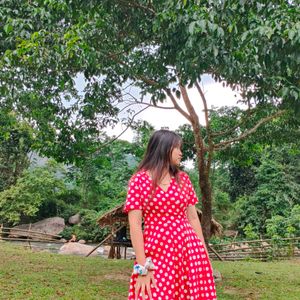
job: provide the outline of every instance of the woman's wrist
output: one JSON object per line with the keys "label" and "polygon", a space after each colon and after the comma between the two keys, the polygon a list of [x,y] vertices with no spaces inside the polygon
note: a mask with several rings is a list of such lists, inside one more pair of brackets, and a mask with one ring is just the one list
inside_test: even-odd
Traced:
{"label": "woman's wrist", "polygon": [[155,267],[152,261],[151,257],[147,257],[144,265],[139,264],[135,264],[133,270],[133,274],[137,274],[143,276],[147,275],[148,273],[148,271],[152,271],[156,268]]}

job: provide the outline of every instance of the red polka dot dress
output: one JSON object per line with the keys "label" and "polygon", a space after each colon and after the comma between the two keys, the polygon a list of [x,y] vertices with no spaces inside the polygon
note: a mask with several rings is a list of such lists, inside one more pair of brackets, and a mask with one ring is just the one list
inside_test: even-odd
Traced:
{"label": "red polka dot dress", "polygon": [[[203,245],[187,219],[186,211],[187,205],[195,205],[198,201],[188,175],[184,172],[180,172],[180,187],[175,178],[171,178],[170,184],[166,192],[158,186],[152,197],[149,197],[152,183],[149,175],[144,171],[140,171],[133,176],[129,183],[127,198],[124,207],[124,212],[135,209],[142,210],[144,222],[144,247],[146,257],[151,257],[156,268],[154,275],[157,284],[157,288],[151,287],[153,300],[175,300],[179,299],[200,300],[217,300],[214,280],[212,272],[212,268]],[[134,288],[138,274],[132,274],[130,282],[128,300],[135,300],[135,295]],[[140,294],[137,300],[143,300]],[[150,299],[146,292],[146,299]]]}

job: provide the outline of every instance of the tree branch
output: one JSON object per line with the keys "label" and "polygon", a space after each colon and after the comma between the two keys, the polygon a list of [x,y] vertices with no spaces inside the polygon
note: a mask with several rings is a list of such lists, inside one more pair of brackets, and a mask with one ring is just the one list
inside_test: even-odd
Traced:
{"label": "tree branch", "polygon": [[212,133],[212,137],[215,137],[227,135],[231,133],[236,129],[246,122],[253,113],[254,113],[255,109],[254,107],[252,110],[247,110],[247,114],[246,117],[240,119],[237,124],[233,127],[227,130],[218,132]]}
{"label": "tree branch", "polygon": [[137,98],[130,93],[127,93],[124,95],[128,94],[126,95],[130,95],[130,97],[131,97],[136,101],[132,103],[127,106],[133,105],[140,104],[146,105],[150,107],[158,108],[163,109],[176,109],[175,106],[171,107],[165,107],[157,105],[156,105],[149,103],[139,101]]}
{"label": "tree branch", "polygon": [[216,144],[215,143],[214,149],[217,150],[223,150],[230,146],[233,143],[237,141],[239,141],[245,138],[249,135],[255,132],[258,128],[258,127],[267,122],[273,119],[282,115],[287,111],[285,110],[280,110],[275,113],[269,116],[262,119],[252,128],[246,131],[238,137]]}
{"label": "tree branch", "polygon": [[[150,6],[145,6],[141,4],[134,2],[122,0],[118,0],[117,2],[133,8],[139,8],[151,13],[151,14],[156,15],[156,13],[153,8],[149,7]],[[150,2],[149,4],[151,4]]]}
{"label": "tree branch", "polygon": [[169,88],[165,88],[164,90],[171,100],[176,110],[180,112],[190,123],[191,121],[191,116],[180,107],[177,102],[174,96],[170,90]]}
{"label": "tree branch", "polygon": [[205,146],[203,140],[201,130],[201,125],[199,121],[199,118],[193,106],[190,101],[187,91],[185,86],[180,83],[179,82],[179,87],[185,104],[188,111],[190,115],[190,120],[195,136],[195,141],[198,158],[198,160],[202,160],[201,164],[204,165],[204,153],[208,150]]}
{"label": "tree branch", "polygon": [[148,108],[148,106],[142,109],[132,116],[133,117],[129,120],[129,124],[127,126],[119,135],[105,143],[100,146],[97,150],[96,152],[95,150],[95,154],[99,153],[99,149],[100,150],[108,145],[112,143],[125,133],[129,128],[131,125],[135,117],[142,112]]}
{"label": "tree branch", "polygon": [[210,123],[208,113],[207,101],[203,92],[198,82],[196,80],[195,85],[196,86],[198,93],[199,93],[203,103],[205,116],[206,129],[206,133],[208,140],[208,157],[206,167],[207,175],[209,172],[212,160],[213,152],[214,147],[212,139]]}

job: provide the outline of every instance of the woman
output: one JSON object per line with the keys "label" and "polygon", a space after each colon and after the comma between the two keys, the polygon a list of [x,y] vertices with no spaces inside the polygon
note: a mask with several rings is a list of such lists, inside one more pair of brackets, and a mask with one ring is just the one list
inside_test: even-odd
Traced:
{"label": "woman", "polygon": [[[182,142],[180,137],[173,132],[166,130],[159,130],[154,133],[149,141],[145,155],[136,172],[130,180],[126,202],[124,208],[124,212],[128,212],[131,240],[136,255],[136,259],[130,283],[128,300],[152,299],[157,300],[175,300],[179,299],[200,300],[216,300],[216,293],[212,270],[195,206],[198,201],[188,175],[178,169],[182,157],[181,146]],[[144,221],[144,233],[142,229],[142,217]]]}

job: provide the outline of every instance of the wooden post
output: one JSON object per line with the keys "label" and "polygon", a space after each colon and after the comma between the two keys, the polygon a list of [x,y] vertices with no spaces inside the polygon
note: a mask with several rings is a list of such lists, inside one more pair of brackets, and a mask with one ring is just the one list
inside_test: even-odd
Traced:
{"label": "wooden post", "polygon": [[[87,257],[91,254],[105,242],[110,238],[111,238],[113,233],[110,234],[96,246],[93,250],[89,252],[86,256]],[[115,232],[119,231],[124,225],[121,225],[121,226],[117,228]]]}
{"label": "wooden post", "polygon": [[115,248],[117,249],[116,254],[116,258],[119,259],[121,258],[121,246],[119,245]]}
{"label": "wooden post", "polygon": [[30,250],[32,250],[32,249],[29,236],[30,236],[30,232],[32,224],[30,223],[28,231],[28,236],[27,237]]}
{"label": "wooden post", "polygon": [[208,247],[211,251],[212,249],[212,251],[219,259],[219,260],[223,261],[223,259],[212,246],[208,245]]}
{"label": "wooden post", "polygon": [[127,250],[127,246],[125,246],[124,253],[124,259],[126,259]]}
{"label": "wooden post", "polygon": [[108,257],[110,259],[114,259],[115,255],[115,247],[111,242],[111,245]]}
{"label": "wooden post", "polygon": [[0,224],[0,240],[2,240],[2,232],[3,224]]}

